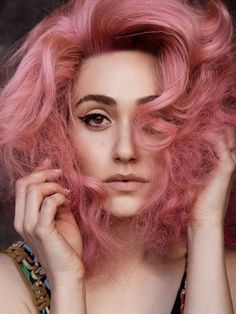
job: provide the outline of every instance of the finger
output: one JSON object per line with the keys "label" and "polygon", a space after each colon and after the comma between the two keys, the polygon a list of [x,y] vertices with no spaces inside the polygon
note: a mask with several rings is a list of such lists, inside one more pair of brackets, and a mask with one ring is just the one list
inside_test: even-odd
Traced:
{"label": "finger", "polygon": [[227,126],[225,129],[225,136],[226,142],[227,142],[230,149],[230,150],[235,149],[236,143],[236,136],[234,128],[232,127]]}
{"label": "finger", "polygon": [[15,209],[14,226],[16,231],[22,236],[23,236],[23,225],[25,213],[26,199],[26,194],[27,188],[30,184],[37,183],[41,183],[46,181],[47,180],[51,180],[49,181],[56,180],[61,174],[61,170],[57,169],[49,169],[47,170],[42,170],[28,176],[18,179],[16,183],[16,188]]}
{"label": "finger", "polygon": [[232,128],[228,127],[226,131],[226,136],[230,151],[231,157],[233,160],[236,166],[236,134],[235,130],[231,127]]}
{"label": "finger", "polygon": [[42,238],[47,236],[46,235],[53,229],[55,225],[55,218],[57,211],[60,206],[67,206],[68,204],[68,200],[63,194],[59,193],[55,193],[55,194],[45,198],[42,204],[39,217],[37,223],[35,227],[35,233],[38,237]]}
{"label": "finger", "polygon": [[51,183],[32,184],[28,187],[26,195],[26,199],[25,214],[23,223],[24,227],[23,228],[25,233],[28,235],[32,233],[37,222],[39,217],[41,207],[44,199],[47,197],[56,193],[60,193],[66,195],[64,196],[69,196],[70,191],[61,186],[60,184],[51,182]]}
{"label": "finger", "polygon": [[218,141],[215,142],[215,147],[218,160],[218,169],[221,171],[223,171],[223,174],[229,174],[231,175],[235,168],[235,162],[233,158],[232,159],[232,154],[229,147],[229,144],[225,137],[219,137]]}
{"label": "finger", "polygon": [[35,172],[39,170],[47,169],[48,168],[52,165],[52,161],[48,158],[45,159],[45,160],[36,167],[34,167],[36,168],[32,171]]}

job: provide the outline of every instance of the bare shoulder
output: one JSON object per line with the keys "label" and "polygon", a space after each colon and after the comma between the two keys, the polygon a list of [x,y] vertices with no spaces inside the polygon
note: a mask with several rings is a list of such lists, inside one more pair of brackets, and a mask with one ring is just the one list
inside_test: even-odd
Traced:
{"label": "bare shoulder", "polygon": [[4,253],[0,253],[0,283],[1,281],[0,290],[0,313],[2,314],[13,313],[24,314],[28,313],[32,314],[37,313],[33,303],[32,298],[28,289],[22,278],[11,257]]}
{"label": "bare shoulder", "polygon": [[235,312],[236,312],[236,250],[226,250],[225,253],[226,266],[228,279],[229,281],[230,288],[233,304]]}

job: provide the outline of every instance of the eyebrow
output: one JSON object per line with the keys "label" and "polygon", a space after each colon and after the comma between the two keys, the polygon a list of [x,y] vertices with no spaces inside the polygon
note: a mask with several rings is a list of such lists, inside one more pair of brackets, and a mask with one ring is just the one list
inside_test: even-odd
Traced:
{"label": "eyebrow", "polygon": [[[115,99],[109,96],[101,94],[88,94],[77,101],[76,106],[76,107],[82,103],[89,101],[95,101],[101,104],[112,106],[118,105]],[[147,96],[137,99],[135,103],[138,105],[141,105],[153,100],[157,98],[159,96],[157,95],[151,95]]]}

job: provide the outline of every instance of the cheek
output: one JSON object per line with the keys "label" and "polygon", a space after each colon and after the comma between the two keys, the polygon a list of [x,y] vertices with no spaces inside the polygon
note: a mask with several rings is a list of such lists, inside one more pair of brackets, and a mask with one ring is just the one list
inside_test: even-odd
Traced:
{"label": "cheek", "polygon": [[80,159],[80,165],[82,170],[88,175],[95,175],[101,173],[103,173],[105,169],[107,166],[109,155],[108,148],[104,141],[98,140],[94,138],[86,137],[86,141],[81,139],[76,142],[76,146],[78,150]]}

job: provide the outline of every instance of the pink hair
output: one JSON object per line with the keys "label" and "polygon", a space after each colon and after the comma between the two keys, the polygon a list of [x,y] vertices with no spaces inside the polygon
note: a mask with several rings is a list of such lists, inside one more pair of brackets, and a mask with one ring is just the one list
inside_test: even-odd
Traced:
{"label": "pink hair", "polygon": [[[156,187],[137,215],[128,219],[147,250],[154,250],[164,257],[169,248],[180,241],[186,241],[186,228],[191,215],[191,210],[199,192],[206,184],[217,163],[214,143],[227,125],[236,129],[235,100],[236,96],[235,79],[235,48],[231,18],[223,4],[217,0],[207,1],[206,6],[191,3],[185,0],[129,0],[125,1],[103,0],[79,0],[70,2],[46,18],[33,29],[22,45],[9,61],[7,68],[14,72],[5,84],[0,96],[0,124],[1,164],[9,179],[9,191],[13,193],[16,179],[27,175],[48,156],[53,162],[53,167],[60,167],[64,170],[63,184],[71,189],[71,208],[81,231],[84,247],[83,259],[86,267],[87,276],[91,275],[96,264],[118,252],[125,247],[125,243],[111,232],[110,223],[113,218],[101,207],[107,195],[100,185],[92,178],[81,176],[79,152],[74,149],[67,124],[71,106],[74,101],[74,87],[81,64],[87,57],[105,52],[125,49],[146,51],[156,56],[156,67],[158,76],[161,81],[160,96],[139,109],[135,118],[137,143],[154,153],[157,161],[155,169]],[[226,226],[226,244],[236,244],[236,234],[229,231],[230,225],[235,217],[235,208],[231,207]],[[155,139],[149,143],[140,138],[139,130],[146,128]],[[161,133],[162,140],[155,140]]]}

